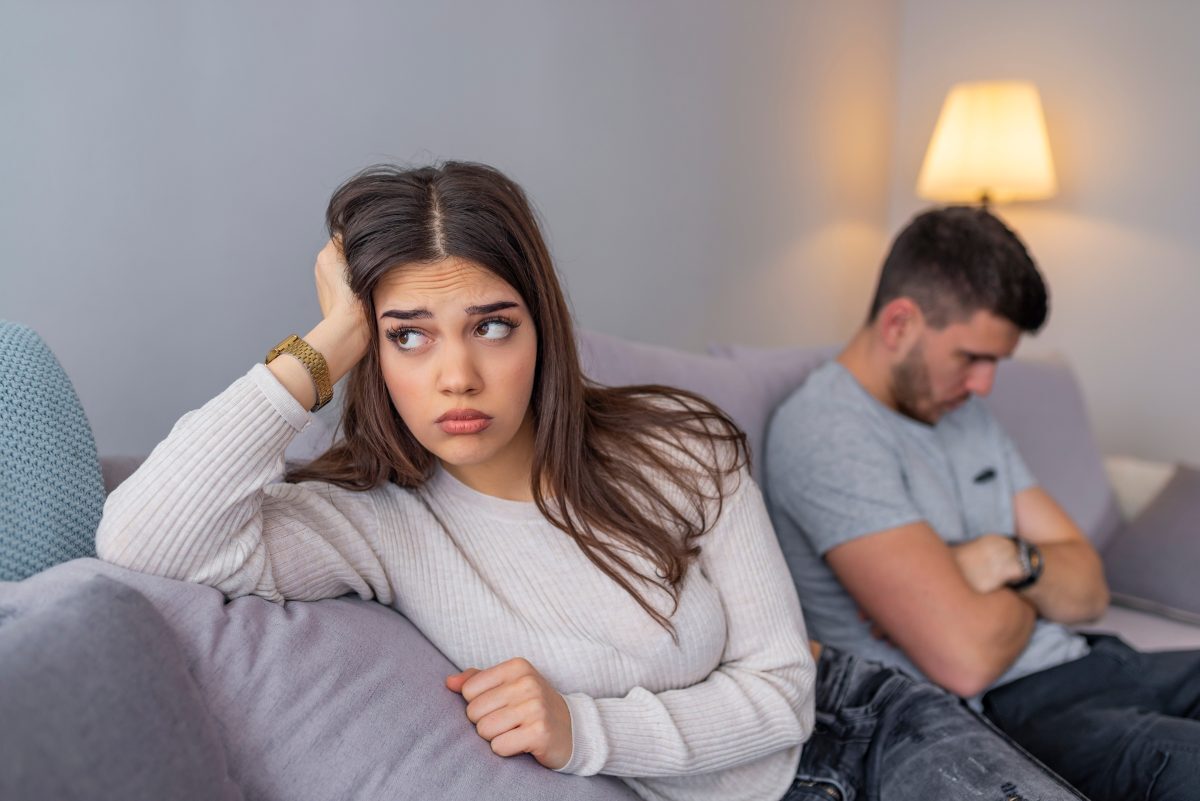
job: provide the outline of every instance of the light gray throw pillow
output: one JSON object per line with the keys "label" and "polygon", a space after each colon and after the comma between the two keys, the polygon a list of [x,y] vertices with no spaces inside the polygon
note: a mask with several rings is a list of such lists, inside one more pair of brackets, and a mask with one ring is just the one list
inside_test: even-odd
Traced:
{"label": "light gray throw pillow", "polygon": [[236,801],[244,796],[231,779],[217,724],[207,708],[169,626],[149,601],[131,587],[97,574],[73,571],[71,580],[28,580],[0,583],[0,798],[69,801],[128,801],[132,799],[172,799],[176,801]]}
{"label": "light gray throw pillow", "polygon": [[1106,573],[1113,596],[1127,605],[1200,625],[1200,592],[1196,580],[1197,568],[1200,564],[1200,468],[1180,466],[1173,477],[1159,494],[1137,517],[1122,528],[1104,551]]}
{"label": "light gray throw pillow", "polygon": [[549,771],[527,756],[504,758],[495,755],[466,718],[462,697],[444,688],[444,677],[458,671],[401,614],[376,602],[347,597],[312,602],[277,604],[252,596],[228,601],[215,588],[134,572],[91,558],[60,564],[21,583],[47,590],[101,574],[134,588],[151,601],[173,631],[226,747],[230,774],[248,797],[261,801],[327,801],[331,799],[440,799],[628,801],[637,797],[621,781],[607,776],[577,777]]}

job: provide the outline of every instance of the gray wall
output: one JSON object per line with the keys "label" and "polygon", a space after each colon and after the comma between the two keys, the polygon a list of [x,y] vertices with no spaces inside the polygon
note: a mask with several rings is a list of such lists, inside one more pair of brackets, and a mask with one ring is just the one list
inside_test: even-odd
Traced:
{"label": "gray wall", "polygon": [[904,5],[889,227],[898,227],[923,203],[913,195],[917,173],[945,93],[955,81],[1000,78],[1030,79],[1040,87],[1061,193],[1051,201],[1001,206],[997,210],[1023,237],[1048,278],[1052,292],[1052,314],[1046,330],[1021,348],[1028,353],[1055,351],[1068,357],[1082,382],[1103,451],[1200,464],[1200,425],[1195,421],[1200,392],[1195,323],[1200,294],[1200,230],[1196,187],[1200,187],[1200,95],[1194,86],[1200,67],[1196,33],[1200,28],[1200,5],[1189,2],[1128,3],[1123,0],[981,3],[952,0],[910,0]]}
{"label": "gray wall", "polygon": [[580,323],[592,329],[697,350],[715,339],[767,343],[827,341],[848,331],[883,246],[896,22],[891,0],[831,4],[710,0],[372,2],[57,2],[0,4],[0,236],[5,244],[0,276],[0,316],[29,324],[44,336],[76,383],[103,453],[143,453],[163,437],[179,415],[217,393],[286,333],[307,331],[318,319],[311,264],[323,241],[322,214],[331,189],[357,169],[376,161],[463,158],[493,163],[522,183],[538,205]]}
{"label": "gray wall", "polygon": [[859,323],[888,237],[923,203],[912,193],[917,171],[946,88],[958,79],[1032,78],[1042,91],[1062,189],[1055,200],[998,209],[1027,240],[1051,281],[1055,305],[1049,328],[1024,350],[1060,352],[1076,365],[1105,451],[1200,462],[1200,428],[1192,422],[1200,391],[1190,316],[1200,294],[1200,233],[1195,220],[1200,104],[1189,83],[1199,69],[1200,7],[1184,2],[963,3],[953,0],[825,2],[686,0],[372,2],[298,3],[19,2],[0,0],[0,237],[0,316],[30,324],[47,339],[75,381],[104,453],[144,452],[165,435],[173,421],[223,388],[286,333],[307,331],[317,320],[311,261],[325,238],[320,219],[332,188],[373,161],[463,158],[492,162],[522,182],[537,204],[579,320],[586,328],[697,351],[714,340],[767,345],[840,341]]}

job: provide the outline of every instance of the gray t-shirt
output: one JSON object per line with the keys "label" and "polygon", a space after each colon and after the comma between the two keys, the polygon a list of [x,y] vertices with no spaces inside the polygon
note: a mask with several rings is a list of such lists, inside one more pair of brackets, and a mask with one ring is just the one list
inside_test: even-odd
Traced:
{"label": "gray t-shirt", "polygon": [[[839,363],[832,360],[813,371],[805,382],[775,413],[767,435],[765,475],[769,510],[799,593],[809,633],[818,641],[923,675],[898,648],[871,635],[870,624],[859,619],[857,604],[841,585],[822,557],[833,547],[858,537],[925,520],[945,542],[963,542],[988,533],[1014,534],[1013,496],[1036,483],[1012,442],[982,402],[974,397],[932,426],[915,421],[881,404]],[[1055,623],[1039,619],[1026,648],[992,687],[1084,655],[1089,650],[1084,638]]]}

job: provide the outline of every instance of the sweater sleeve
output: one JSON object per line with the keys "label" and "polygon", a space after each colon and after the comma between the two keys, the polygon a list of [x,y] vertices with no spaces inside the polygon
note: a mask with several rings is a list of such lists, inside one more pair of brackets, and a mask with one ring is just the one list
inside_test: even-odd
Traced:
{"label": "sweater sleeve", "polygon": [[565,696],[572,718],[573,754],[561,772],[588,775],[599,773],[633,777],[675,776],[719,771],[804,743],[814,726],[814,668],[800,605],[757,486],[743,470],[740,488],[728,500],[715,526],[703,540],[699,568],[720,593],[726,619],[727,640],[720,664],[702,681],[689,687],[654,693],[638,686],[621,698],[594,698],[578,692]]}
{"label": "sweater sleeve", "polygon": [[109,495],[97,533],[96,551],[101,559],[136,570],[214,586],[230,597],[255,594],[277,602],[335,597],[350,592],[390,604],[394,596],[383,567],[377,512],[370,493],[353,492],[324,482],[284,483],[284,450],[312,418],[264,364],[258,364],[201,408],[184,415],[138,470]]}

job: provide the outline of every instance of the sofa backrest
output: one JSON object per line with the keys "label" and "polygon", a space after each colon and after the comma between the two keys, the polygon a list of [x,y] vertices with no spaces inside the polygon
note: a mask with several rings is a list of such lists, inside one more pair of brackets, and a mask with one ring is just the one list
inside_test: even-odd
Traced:
{"label": "sofa backrest", "polygon": [[580,336],[580,352],[585,374],[594,381],[609,386],[656,383],[682,388],[699,394],[728,413],[746,434],[753,464],[752,471],[756,477],[762,474],[764,437],[771,412],[828,354],[820,349],[780,351],[765,370],[755,358],[722,358],[685,352],[665,347],[630,342],[616,337],[588,332]]}
{"label": "sofa backrest", "polygon": [[[747,434],[756,479],[763,484],[763,446],[771,414],[805,379],[811,370],[835,354],[836,347],[758,348],[728,345],[712,345],[709,356],[640,343],[593,332],[581,332],[578,342],[585,375],[602,384],[613,386],[652,383],[675,386],[698,393],[724,409]],[[1002,363],[994,391],[986,402],[1013,439],[1035,476],[1100,548],[1106,544],[1120,524],[1120,516],[1088,418],[1081,391],[1070,369],[1064,363],[1015,360]],[[335,398],[291,444],[286,457],[295,462],[318,455],[331,443],[340,412],[340,392]],[[105,459],[106,484],[129,473],[136,462],[124,461],[116,465]]]}
{"label": "sofa backrest", "polygon": [[[1064,363],[1015,360],[1001,364],[994,391],[986,402],[1014,441],[1037,479],[1101,549],[1120,525],[1120,516],[1088,418],[1081,391],[1069,368]],[[714,345],[707,356],[636,343],[590,332],[581,336],[581,353],[588,376],[603,384],[666,383],[696,392],[722,407],[745,431],[751,448],[754,476],[763,485],[763,445],[771,414],[804,380],[811,370],[836,354],[836,347],[768,348]]]}

